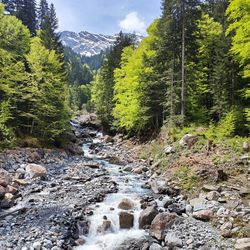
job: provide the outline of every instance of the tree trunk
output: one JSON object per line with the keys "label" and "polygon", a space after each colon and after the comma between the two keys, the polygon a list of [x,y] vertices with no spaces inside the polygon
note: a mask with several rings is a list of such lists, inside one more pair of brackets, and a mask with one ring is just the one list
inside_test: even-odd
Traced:
{"label": "tree trunk", "polygon": [[184,116],[185,116],[185,87],[186,89],[185,82],[185,5],[184,0],[182,0],[182,7],[181,5],[182,11],[182,58],[181,75],[182,86],[181,89],[181,115]]}

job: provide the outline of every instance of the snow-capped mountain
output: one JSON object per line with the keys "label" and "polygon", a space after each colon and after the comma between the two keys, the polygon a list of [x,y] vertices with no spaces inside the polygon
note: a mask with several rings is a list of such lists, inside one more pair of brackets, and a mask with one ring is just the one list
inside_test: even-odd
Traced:
{"label": "snow-capped mountain", "polygon": [[[77,33],[69,31],[62,31],[60,35],[60,39],[64,47],[70,47],[75,53],[90,57],[91,56],[96,55],[101,53],[101,51],[104,51],[113,46],[117,36],[118,35],[110,36],[111,35],[94,34],[84,31]],[[137,37],[139,42],[143,38],[142,36],[138,35]]]}

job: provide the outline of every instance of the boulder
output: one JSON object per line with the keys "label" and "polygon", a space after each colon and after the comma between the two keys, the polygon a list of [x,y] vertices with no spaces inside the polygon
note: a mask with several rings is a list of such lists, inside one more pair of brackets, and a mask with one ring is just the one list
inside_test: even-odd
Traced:
{"label": "boulder", "polygon": [[239,239],[236,241],[235,248],[235,249],[240,250],[249,250],[250,248],[250,238],[241,238],[243,239]]}
{"label": "boulder", "polygon": [[241,197],[245,197],[249,195],[250,193],[250,188],[241,188],[240,191],[240,195]]}
{"label": "boulder", "polygon": [[174,203],[168,206],[168,210],[173,213],[178,213],[176,214],[181,215],[186,212],[186,204],[182,203]]}
{"label": "boulder", "polygon": [[172,214],[167,212],[163,212],[163,213],[158,214],[154,219],[151,224],[151,234],[158,240],[162,240],[165,238],[166,232],[167,229],[171,228],[171,226],[178,222],[180,219],[176,214]]}
{"label": "boulder", "polygon": [[0,199],[3,198],[6,192],[6,189],[2,186],[0,184]]}
{"label": "boulder", "polygon": [[215,191],[219,192],[221,189],[221,187],[212,185],[204,185],[202,188],[203,190],[207,192],[211,191]]}
{"label": "boulder", "polygon": [[40,165],[34,164],[27,164],[25,168],[26,172],[26,176],[32,179],[34,178],[41,177],[46,177],[47,175],[47,169],[44,167]]}
{"label": "boulder", "polygon": [[197,135],[187,134],[186,135],[185,134],[179,142],[179,143],[181,146],[185,146],[188,145],[186,146],[191,147],[197,142],[198,138]]}
{"label": "boulder", "polygon": [[120,212],[119,215],[119,224],[121,229],[129,229],[133,227],[134,225],[134,215],[130,213],[123,211],[125,212]]}
{"label": "boulder", "polygon": [[246,141],[244,141],[243,144],[243,149],[245,152],[249,152],[250,148],[250,146],[248,142]]}
{"label": "boulder", "polygon": [[106,143],[110,143],[114,142],[114,140],[112,136],[106,135],[105,135],[103,139],[104,142]]}
{"label": "boulder", "polygon": [[165,238],[165,242],[167,245],[167,246],[171,248],[171,249],[175,247],[182,247],[183,245],[182,240],[175,236],[177,235],[170,233],[168,234],[167,234]]}
{"label": "boulder", "polygon": [[128,210],[133,209],[135,205],[130,199],[126,198],[125,198],[119,203],[118,207],[119,209]]}
{"label": "boulder", "polygon": [[131,171],[134,173],[138,174],[142,174],[144,172],[148,171],[148,168],[146,167],[140,166],[135,168]]}
{"label": "boulder", "polygon": [[131,172],[133,170],[132,166],[128,166],[130,165],[126,166],[123,168],[123,171],[127,172]]}
{"label": "boulder", "polygon": [[221,233],[221,234],[223,237],[227,237],[227,238],[232,236],[232,232],[231,231],[233,227],[233,226],[232,222],[229,221],[225,223],[220,227]]}
{"label": "boulder", "polygon": [[164,153],[167,154],[175,153],[175,149],[171,146],[167,145],[164,149]]}
{"label": "boulder", "polygon": [[213,211],[210,209],[206,209],[208,210],[202,210],[194,212],[193,213],[193,217],[196,219],[206,221],[210,221],[208,220],[212,219],[213,215]]}
{"label": "boulder", "polygon": [[163,249],[162,246],[156,243],[153,243],[149,248],[149,250],[162,250]]}
{"label": "boulder", "polygon": [[1,168],[0,169],[0,185],[4,187],[5,187],[11,183],[12,182],[12,178],[10,174],[5,170]]}
{"label": "boulder", "polygon": [[150,184],[151,186],[152,191],[156,194],[166,194],[167,190],[167,182],[163,180],[152,180]]}
{"label": "boulder", "polygon": [[103,221],[103,222],[101,226],[98,227],[97,232],[103,234],[108,231],[111,230],[111,226],[112,224],[110,220],[109,221],[105,215]]}
{"label": "boulder", "polygon": [[144,228],[146,226],[151,225],[152,222],[158,213],[159,213],[157,209],[156,208],[151,206],[152,207],[149,207],[144,210],[140,213],[139,222],[139,228]]}
{"label": "boulder", "polygon": [[8,185],[6,189],[7,192],[12,194],[16,194],[18,192],[17,188],[14,187],[10,185]]}
{"label": "boulder", "polygon": [[161,202],[163,207],[166,208],[168,208],[169,205],[173,204],[174,200],[170,197],[168,196],[164,196]]}
{"label": "boulder", "polygon": [[208,192],[206,196],[209,201],[217,201],[219,199],[220,195],[220,193],[216,191],[210,191],[209,194]]}

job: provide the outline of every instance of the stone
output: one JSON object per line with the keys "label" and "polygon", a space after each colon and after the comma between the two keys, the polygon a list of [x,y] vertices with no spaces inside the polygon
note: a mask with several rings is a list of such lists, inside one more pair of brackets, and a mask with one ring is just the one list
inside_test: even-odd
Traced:
{"label": "stone", "polygon": [[111,230],[111,225],[112,225],[111,221],[106,218],[108,217],[104,217],[102,225],[98,227],[97,232],[103,234],[108,231]]}
{"label": "stone", "polygon": [[41,250],[42,246],[40,242],[35,242],[33,245],[34,250]]}
{"label": "stone", "polygon": [[5,187],[7,187],[8,183],[7,182],[4,178],[0,178],[0,186]]}
{"label": "stone", "polygon": [[180,145],[182,146],[186,146],[186,144],[189,148],[191,147],[196,143],[198,139],[197,135],[187,134],[186,135],[185,134],[179,142]]}
{"label": "stone", "polygon": [[5,200],[9,201],[13,200],[14,196],[13,194],[9,193],[5,193],[4,198]]}
{"label": "stone", "polygon": [[243,144],[243,149],[245,152],[249,152],[250,148],[250,146],[248,142],[246,141],[244,141]]}
{"label": "stone", "polygon": [[120,212],[119,215],[119,224],[121,229],[129,229],[133,227],[134,225],[134,215],[130,213],[126,212]]}
{"label": "stone", "polygon": [[248,188],[241,188],[240,191],[240,195],[241,197],[245,197],[249,195],[250,193],[250,189]]}
{"label": "stone", "polygon": [[166,235],[165,239],[165,243],[166,243],[168,247],[172,248],[177,247],[182,247],[183,244],[181,239],[180,239],[173,234],[171,233],[170,233]]}
{"label": "stone", "polygon": [[138,174],[142,174],[144,171],[144,167],[142,166],[140,166],[135,168],[131,171],[134,173]]}
{"label": "stone", "polygon": [[106,143],[110,143],[114,142],[114,140],[112,136],[106,135],[105,135],[103,139],[104,142]]}
{"label": "stone", "polygon": [[34,164],[27,164],[25,170],[26,170],[26,174],[29,178],[34,179],[32,178],[42,177],[46,177],[47,175],[47,169],[44,167],[40,165]]}
{"label": "stone", "polygon": [[158,211],[155,207],[151,206],[152,207],[149,207],[144,210],[140,213],[139,222],[139,228],[141,229],[145,227],[146,226],[151,225],[152,222],[155,217],[159,212]]}
{"label": "stone", "polygon": [[210,209],[206,209],[208,210],[202,210],[194,212],[193,213],[193,217],[196,219],[206,221],[210,221],[208,220],[212,219],[213,215],[213,211]]}
{"label": "stone", "polygon": [[209,185],[205,185],[201,188],[205,191],[208,192],[212,191],[216,191],[219,192],[221,188],[219,186]]}
{"label": "stone", "polygon": [[19,185],[24,186],[25,186],[29,184],[26,180],[20,179],[16,179],[13,181]]}
{"label": "stone", "polygon": [[164,153],[167,154],[175,153],[175,149],[171,146],[167,145],[164,149]]}
{"label": "stone", "polygon": [[173,199],[168,196],[165,196],[162,201],[163,205],[164,208],[168,208],[169,205],[170,207],[171,203],[172,205],[174,201],[173,200]]}
{"label": "stone", "polygon": [[3,198],[6,192],[6,189],[2,186],[0,184],[0,199],[2,196]]}
{"label": "stone", "polygon": [[14,187],[10,185],[8,185],[6,189],[8,193],[15,194],[18,192],[17,188]]}
{"label": "stone", "polygon": [[233,226],[232,222],[229,221],[225,223],[220,227],[221,233],[221,235],[224,237],[230,237],[232,236],[232,232],[231,231],[233,227]]}
{"label": "stone", "polygon": [[235,249],[240,250],[250,250],[250,238],[241,238],[243,239],[239,239],[236,241],[235,248]]}
{"label": "stone", "polygon": [[151,186],[152,191],[156,194],[166,194],[167,190],[167,182],[163,180],[152,180],[150,184]]}
{"label": "stone", "polygon": [[123,169],[123,171],[127,172],[131,172],[133,168],[131,167],[133,166],[125,166]]}
{"label": "stone", "polygon": [[191,238],[187,240],[186,243],[188,245],[192,244],[193,242],[193,238],[192,240]]}
{"label": "stone", "polygon": [[208,200],[213,201],[213,200],[216,201],[219,199],[220,195],[220,193],[216,191],[210,191],[209,194],[208,192],[206,196]]}
{"label": "stone", "polygon": [[187,204],[185,210],[186,208],[186,212],[187,214],[191,214],[193,211],[193,207],[189,204]]}
{"label": "stone", "polygon": [[179,219],[176,214],[172,214],[167,212],[163,212],[163,213],[158,214],[154,219],[151,224],[151,234],[158,240],[162,240],[164,239],[166,234],[165,230],[169,229],[171,226],[179,221]]}
{"label": "stone", "polygon": [[121,199],[123,200],[119,203],[118,208],[124,210],[128,210],[133,209],[135,205],[130,199],[126,198],[123,198],[125,199]]}
{"label": "stone", "polygon": [[149,250],[162,250],[163,249],[162,246],[156,243],[153,243],[149,248]]}
{"label": "stone", "polygon": [[173,213],[178,213],[176,214],[181,215],[186,212],[186,208],[185,204],[181,203],[174,203],[168,206],[168,210]]}

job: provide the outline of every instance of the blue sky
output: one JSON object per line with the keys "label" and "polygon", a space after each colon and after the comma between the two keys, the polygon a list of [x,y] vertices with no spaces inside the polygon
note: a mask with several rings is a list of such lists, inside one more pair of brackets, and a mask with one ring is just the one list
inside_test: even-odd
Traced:
{"label": "blue sky", "polygon": [[134,32],[145,34],[146,27],[156,18],[160,16],[161,12],[160,8],[161,4],[160,5],[161,0],[48,0],[49,2],[53,2],[56,8],[58,19],[59,17],[59,31],[68,30],[77,32],[85,30],[93,33],[110,34],[112,35],[118,33],[121,29],[125,32]]}

